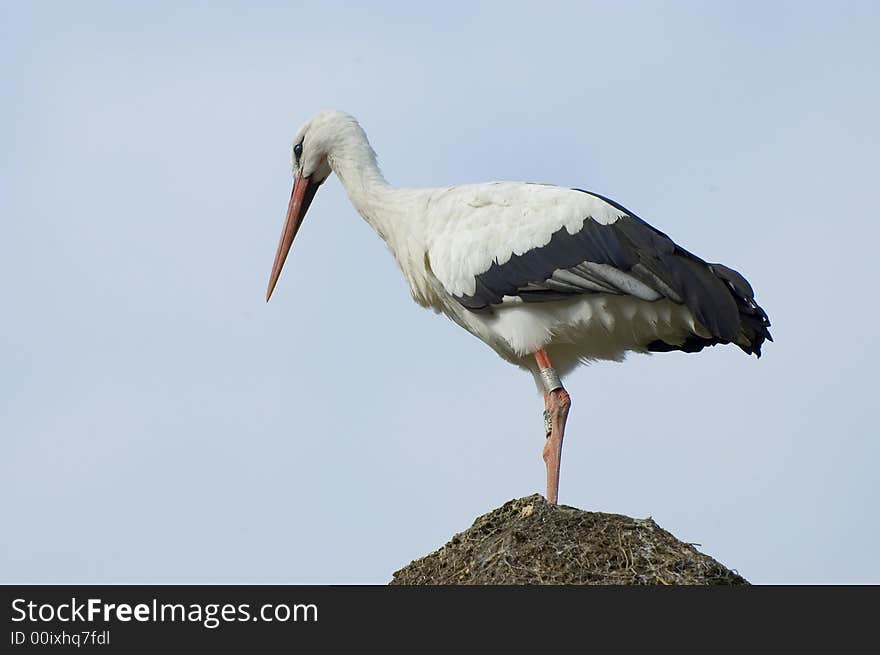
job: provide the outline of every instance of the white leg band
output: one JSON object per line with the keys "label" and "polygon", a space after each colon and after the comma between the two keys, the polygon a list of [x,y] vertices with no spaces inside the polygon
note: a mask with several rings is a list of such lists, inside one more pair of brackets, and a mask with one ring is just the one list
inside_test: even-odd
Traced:
{"label": "white leg band", "polygon": [[564,388],[560,379],[554,368],[540,368],[540,374],[545,392],[548,394],[555,390]]}

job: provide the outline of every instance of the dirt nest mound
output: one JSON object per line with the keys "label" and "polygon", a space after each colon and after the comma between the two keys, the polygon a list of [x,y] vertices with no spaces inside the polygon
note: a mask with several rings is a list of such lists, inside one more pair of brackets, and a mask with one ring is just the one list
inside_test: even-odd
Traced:
{"label": "dirt nest mound", "polygon": [[636,519],[620,515],[582,511],[572,507],[550,505],[538,494],[508,502],[495,510],[478,518],[470,528],[456,535],[440,549],[413,562],[395,573],[391,584],[401,585],[438,584],[599,584],[673,585],[749,584],[744,578],[662,529],[651,519]]}

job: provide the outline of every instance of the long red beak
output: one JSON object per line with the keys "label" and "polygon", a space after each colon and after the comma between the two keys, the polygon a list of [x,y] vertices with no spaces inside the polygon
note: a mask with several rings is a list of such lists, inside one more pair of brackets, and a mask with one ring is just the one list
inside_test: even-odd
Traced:
{"label": "long red beak", "polygon": [[293,241],[297,233],[319,185],[311,182],[310,178],[297,174],[295,180],[289,204],[285,222],[276,254],[265,300],[268,302],[273,292]]}

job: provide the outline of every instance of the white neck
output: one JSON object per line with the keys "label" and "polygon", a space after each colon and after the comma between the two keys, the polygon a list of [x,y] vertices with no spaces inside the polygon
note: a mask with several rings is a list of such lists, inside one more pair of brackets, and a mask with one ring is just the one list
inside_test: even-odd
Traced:
{"label": "white neck", "polygon": [[388,184],[378,166],[375,154],[359,125],[357,130],[349,130],[339,136],[327,156],[330,167],[336,173],[352,203],[358,212],[386,243],[408,281],[414,298],[421,304],[429,304],[430,286],[425,268],[425,246],[422,219],[423,212],[417,209],[425,195],[432,191],[427,189],[397,189]]}
{"label": "white neck", "polygon": [[393,217],[388,215],[389,205],[393,205],[395,190],[387,182],[379,169],[375,153],[364,135],[349,132],[344,139],[339,140],[328,154],[328,163],[339,178],[350,200],[360,215],[387,241],[390,235],[394,232]]}

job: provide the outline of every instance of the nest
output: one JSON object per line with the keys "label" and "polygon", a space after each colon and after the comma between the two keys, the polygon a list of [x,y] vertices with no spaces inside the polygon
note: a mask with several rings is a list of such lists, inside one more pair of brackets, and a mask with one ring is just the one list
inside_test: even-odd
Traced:
{"label": "nest", "polygon": [[636,519],[620,515],[582,511],[572,507],[550,505],[538,494],[511,501],[499,508],[478,518],[470,528],[456,535],[443,547],[395,572],[390,584],[399,585],[531,585],[554,584],[715,585],[749,584],[743,577],[659,527],[652,519]]}

